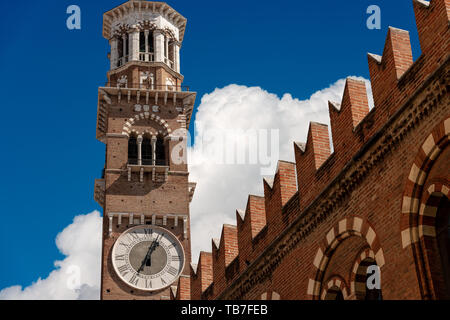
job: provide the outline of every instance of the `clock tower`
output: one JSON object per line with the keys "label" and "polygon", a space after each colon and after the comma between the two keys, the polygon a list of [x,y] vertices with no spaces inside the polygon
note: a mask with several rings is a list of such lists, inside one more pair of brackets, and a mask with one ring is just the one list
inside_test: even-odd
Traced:
{"label": "clock tower", "polygon": [[101,298],[106,300],[115,299],[169,299],[171,287],[176,286],[182,277],[189,277],[189,263],[191,259],[189,205],[195,189],[195,184],[188,181],[189,174],[186,160],[187,134],[196,94],[182,85],[183,77],[180,72],[180,51],[187,20],[165,2],[135,1],[127,2],[103,14],[103,35],[110,43],[110,69],[107,74],[107,83],[98,89],[97,139],[106,144],[106,157],[102,178],[95,181],[95,199],[103,208],[103,237]]}

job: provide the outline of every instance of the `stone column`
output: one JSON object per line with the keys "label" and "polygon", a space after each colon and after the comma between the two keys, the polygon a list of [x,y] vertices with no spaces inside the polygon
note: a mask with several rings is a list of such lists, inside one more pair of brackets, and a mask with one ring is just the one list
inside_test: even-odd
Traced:
{"label": "stone column", "polygon": [[138,165],[142,165],[142,146],[143,138],[140,134],[137,138],[138,150]]}
{"label": "stone column", "polygon": [[155,61],[158,62],[164,62],[164,58],[163,54],[164,48],[164,36],[161,30],[155,30],[153,34],[154,36],[155,46],[154,44],[155,56]]}
{"label": "stone column", "polygon": [[124,34],[123,36],[122,34],[123,44],[123,51],[122,64],[120,65],[124,65],[126,62],[126,51],[127,53],[126,47],[128,34]]}
{"label": "stone column", "polygon": [[178,42],[177,41],[174,45],[174,56],[175,61],[174,62],[174,68],[176,72],[180,73],[180,43]]}
{"label": "stone column", "polygon": [[169,56],[169,40],[166,36],[165,38],[165,41],[164,46],[165,44],[164,56],[165,60],[164,61],[168,64],[169,64],[168,61],[170,59]]}
{"label": "stone column", "polygon": [[138,61],[139,59],[139,37],[140,33],[138,29],[133,29],[130,34],[129,49],[129,61]]}
{"label": "stone column", "polygon": [[117,67],[118,51],[118,39],[115,37],[113,37],[110,41],[111,50],[110,57],[110,68],[111,70],[116,68]]}
{"label": "stone column", "polygon": [[148,42],[149,30],[145,30],[144,32],[145,36],[144,35],[145,39],[145,57],[144,61],[150,61],[148,53],[149,53],[149,44]]}
{"label": "stone column", "polygon": [[151,143],[152,141],[152,163],[154,167],[156,164],[156,146],[157,138],[156,136],[152,136]]}

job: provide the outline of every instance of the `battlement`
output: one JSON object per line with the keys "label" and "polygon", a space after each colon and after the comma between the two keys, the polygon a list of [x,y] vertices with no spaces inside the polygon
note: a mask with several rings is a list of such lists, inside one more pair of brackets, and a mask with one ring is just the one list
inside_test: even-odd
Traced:
{"label": "battlement", "polygon": [[[346,170],[356,161],[379,136],[384,127],[404,109],[406,104],[441,65],[448,62],[450,49],[449,21],[450,17],[450,0],[434,0],[430,1],[414,0],[413,2],[422,52],[417,61],[413,62],[409,32],[390,27],[388,31],[382,55],[368,54],[368,60],[374,103],[374,107],[369,113],[369,106],[365,83],[351,78],[347,79],[341,102],[329,102],[329,112],[334,153],[332,154],[328,126],[323,124],[311,122],[308,131],[307,142],[294,142],[295,163],[280,161],[273,179],[265,178],[263,182],[264,188],[264,196],[249,195],[246,210],[237,210],[236,214],[237,226],[224,225],[220,241],[212,241],[212,253],[201,253],[197,266],[191,269],[192,299],[207,299],[222,298],[223,292],[254,266],[256,260],[261,262],[267,249],[280,239],[280,235],[294,219],[301,220],[305,211],[328,190],[338,177],[346,174]],[[333,185],[334,190],[345,190],[347,185]]]}

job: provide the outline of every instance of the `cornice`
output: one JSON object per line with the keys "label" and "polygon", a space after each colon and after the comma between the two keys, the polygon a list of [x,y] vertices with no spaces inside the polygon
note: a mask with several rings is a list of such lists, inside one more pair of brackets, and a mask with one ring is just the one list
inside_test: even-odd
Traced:
{"label": "cornice", "polygon": [[108,80],[111,75],[114,75],[120,73],[124,71],[130,67],[136,66],[147,67],[161,67],[163,68],[169,73],[173,76],[183,82],[184,78],[185,77],[181,74],[171,69],[166,63],[160,62],[153,62],[133,61],[128,61],[123,65],[117,68],[107,71]]}

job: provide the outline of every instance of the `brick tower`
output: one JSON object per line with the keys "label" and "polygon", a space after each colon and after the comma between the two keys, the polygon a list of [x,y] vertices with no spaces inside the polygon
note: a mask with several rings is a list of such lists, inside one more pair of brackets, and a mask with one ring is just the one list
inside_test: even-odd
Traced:
{"label": "brick tower", "polygon": [[186,159],[186,134],[195,100],[196,94],[181,86],[184,77],[180,74],[180,49],[187,20],[164,2],[129,1],[103,14],[103,35],[110,43],[110,69],[107,75],[107,85],[98,89],[97,139],[106,144],[106,158],[103,177],[95,181],[95,199],[103,208],[103,241],[101,298],[106,300],[113,299],[170,299],[172,289],[178,288],[177,293],[190,298],[189,263],[191,259],[189,207],[195,188],[195,183],[189,183]]}

